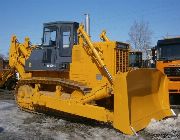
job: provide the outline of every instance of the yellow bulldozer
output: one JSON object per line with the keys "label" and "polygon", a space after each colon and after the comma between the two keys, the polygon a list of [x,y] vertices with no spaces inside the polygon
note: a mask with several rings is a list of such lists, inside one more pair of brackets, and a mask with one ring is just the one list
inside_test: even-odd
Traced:
{"label": "yellow bulldozer", "polygon": [[27,111],[44,112],[50,111],[63,112],[69,114],[92,119],[102,122],[109,123],[116,129],[126,134],[130,134],[131,135],[146,127],[152,118],[159,120],[172,115],[169,105],[168,86],[168,79],[163,73],[156,69],[140,69],[128,71],[129,45],[125,43],[114,41],[96,42],[92,42],[89,34],[85,31],[84,26],[76,22],[55,22],[45,23],[43,29],[43,35],[42,44],[37,46],[32,46],[28,38],[26,38],[24,43],[19,43],[15,35],[12,37],[9,54],[10,66],[18,71],[21,77],[16,88],[16,102],[20,108]]}

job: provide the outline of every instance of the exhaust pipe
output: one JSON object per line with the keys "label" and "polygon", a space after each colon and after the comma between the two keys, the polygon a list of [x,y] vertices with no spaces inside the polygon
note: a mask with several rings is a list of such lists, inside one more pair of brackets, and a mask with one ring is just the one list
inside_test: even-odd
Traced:
{"label": "exhaust pipe", "polygon": [[89,14],[85,14],[85,30],[90,37],[90,18]]}

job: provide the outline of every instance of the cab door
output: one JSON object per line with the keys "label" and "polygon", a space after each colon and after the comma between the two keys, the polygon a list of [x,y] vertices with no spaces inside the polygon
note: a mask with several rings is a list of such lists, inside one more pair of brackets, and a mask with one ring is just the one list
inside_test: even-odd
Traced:
{"label": "cab door", "polygon": [[72,49],[73,44],[71,43],[73,42],[72,39],[73,39],[72,32],[72,26],[68,25],[63,25],[62,27],[61,25],[60,33],[61,31],[60,35],[61,33],[60,40],[60,56],[63,57],[71,57]]}
{"label": "cab door", "polygon": [[57,57],[56,53],[57,53],[58,44],[57,40],[58,36],[57,37],[58,33],[58,28],[55,26],[50,27],[52,26],[48,27],[47,26],[44,30],[44,35],[43,50],[43,63],[50,63],[54,64],[57,58],[55,57]]}

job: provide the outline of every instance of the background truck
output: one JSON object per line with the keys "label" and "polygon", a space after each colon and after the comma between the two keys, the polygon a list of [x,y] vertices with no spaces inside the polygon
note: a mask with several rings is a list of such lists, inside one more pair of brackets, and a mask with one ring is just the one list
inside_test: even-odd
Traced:
{"label": "background truck", "polygon": [[156,55],[156,57],[154,57],[156,64],[156,68],[160,70],[162,72],[166,74],[169,79],[169,91],[171,104],[180,104],[180,37],[175,37],[177,38],[170,38],[159,40],[158,40],[156,48],[155,46],[156,54],[154,52],[154,55]]}

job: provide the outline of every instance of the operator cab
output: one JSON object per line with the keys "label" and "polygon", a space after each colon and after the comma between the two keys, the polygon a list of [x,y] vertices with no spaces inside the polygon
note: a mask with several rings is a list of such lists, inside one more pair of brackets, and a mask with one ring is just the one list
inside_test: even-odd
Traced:
{"label": "operator cab", "polygon": [[79,28],[79,23],[75,22],[69,22],[60,21],[56,22],[44,23],[43,32],[42,44],[40,45],[38,49],[33,50],[30,57],[29,58],[26,62],[25,69],[26,71],[41,70],[50,70],[57,71],[61,70],[68,69],[70,64],[72,60],[71,58],[72,54],[72,49],[73,45],[76,45],[78,41],[77,32],[78,26]]}
{"label": "operator cab", "polygon": [[77,44],[77,30],[79,26],[79,24],[75,22],[54,22],[50,23],[46,23],[44,24],[43,37],[42,43],[43,47],[54,47],[59,49],[60,51],[60,56],[64,56],[67,57],[67,56],[71,57],[72,50],[72,46],[76,44]]}

